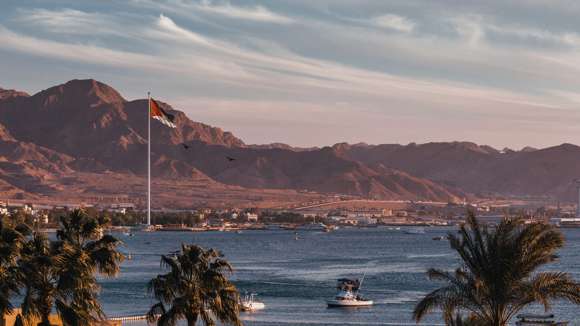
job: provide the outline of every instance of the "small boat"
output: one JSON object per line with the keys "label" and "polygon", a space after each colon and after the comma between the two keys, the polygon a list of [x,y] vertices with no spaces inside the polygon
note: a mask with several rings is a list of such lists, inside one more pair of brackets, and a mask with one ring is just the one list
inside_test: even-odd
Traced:
{"label": "small boat", "polygon": [[435,236],[437,237],[433,237],[432,240],[439,241],[448,240],[448,237],[446,236]]}
{"label": "small boat", "polygon": [[569,322],[560,322],[554,321],[554,314],[520,314],[516,316],[519,319],[516,323],[517,326],[565,326],[569,324]]}
{"label": "small boat", "polygon": [[328,307],[360,307],[369,306],[373,305],[373,301],[362,297],[359,293],[362,283],[363,282],[356,279],[343,278],[338,280],[337,288],[338,292],[334,298],[335,299],[327,300]]}
{"label": "small boat", "polygon": [[247,292],[241,300],[240,305],[242,311],[251,312],[264,309],[265,308],[265,304],[254,299],[258,295],[254,293],[252,293],[248,294]]}
{"label": "small boat", "polygon": [[417,228],[412,228],[404,230],[404,233],[407,234],[415,235],[420,234],[425,234],[425,229],[421,227],[415,227]]}

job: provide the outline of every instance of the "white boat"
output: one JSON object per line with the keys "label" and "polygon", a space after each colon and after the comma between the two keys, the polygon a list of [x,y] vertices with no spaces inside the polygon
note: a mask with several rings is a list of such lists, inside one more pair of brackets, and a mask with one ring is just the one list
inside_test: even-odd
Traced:
{"label": "white boat", "polygon": [[338,292],[334,298],[327,301],[328,307],[360,307],[369,306],[373,305],[373,301],[362,297],[359,292],[362,282],[357,279],[348,279],[344,278],[338,280],[337,288]]}
{"label": "white boat", "polygon": [[324,231],[328,228],[327,227],[324,223],[307,223],[309,224],[304,224],[298,227],[297,226],[297,230],[306,231]]}
{"label": "white boat", "polygon": [[407,234],[425,234],[425,229],[421,227],[415,227],[417,228],[412,228],[404,230],[404,233]]}
{"label": "white boat", "polygon": [[265,308],[265,304],[256,300],[255,301],[256,294],[254,293],[247,294],[247,292],[241,300],[240,305],[242,311],[251,312],[264,309]]}

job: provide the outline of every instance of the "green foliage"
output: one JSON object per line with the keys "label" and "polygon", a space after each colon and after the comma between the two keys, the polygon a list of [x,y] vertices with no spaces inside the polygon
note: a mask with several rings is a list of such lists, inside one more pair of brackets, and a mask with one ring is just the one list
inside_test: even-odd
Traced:
{"label": "green foliage", "polygon": [[150,323],[157,319],[157,326],[175,326],[180,319],[186,319],[188,325],[194,326],[199,319],[206,326],[215,325],[216,319],[223,324],[242,325],[239,316],[239,294],[236,288],[228,279],[226,274],[232,272],[232,267],[223,257],[221,253],[212,249],[207,250],[195,245],[182,245],[181,253],[174,256],[162,256],[161,264],[171,270],[166,274],[159,275],[149,282],[149,290],[159,302],[151,307],[148,316]]}
{"label": "green foliage", "polygon": [[6,224],[4,220],[0,220],[0,314],[3,315],[12,311],[13,307],[10,300],[13,295],[19,294],[19,288],[21,284],[17,267],[17,262],[24,244],[26,235],[28,234],[29,230],[26,226],[20,225],[15,226]]}
{"label": "green foliage", "polygon": [[123,256],[117,249],[120,241],[109,235],[102,235],[102,228],[108,223],[107,219],[96,216],[90,216],[82,210],[75,210],[67,215],[61,216],[59,228],[56,241],[49,241],[43,234],[35,234],[23,247],[18,265],[23,284],[26,292],[22,306],[24,318],[29,320],[33,317],[40,318],[43,325],[48,325],[48,317],[54,306],[65,325],[84,326],[91,325],[105,317],[98,299],[99,287],[96,280],[96,273],[111,277],[118,273]]}
{"label": "green foliage", "polygon": [[[551,226],[541,223],[525,224],[519,219],[505,219],[493,230],[479,224],[474,214],[470,211],[467,224],[462,226],[458,234],[449,234],[451,248],[457,252],[464,263],[453,272],[431,269],[427,272],[430,279],[445,282],[444,286],[428,294],[416,305],[413,316],[417,322],[430,312],[436,309],[442,310],[444,319],[448,325],[476,325],[505,326],[523,308],[535,302],[540,303],[548,311],[553,300],[564,299],[576,304],[580,304],[580,284],[576,283],[568,274],[559,272],[536,272],[537,268],[557,260],[556,251],[564,245],[563,235]],[[461,314],[466,314],[468,319],[461,319]]]}

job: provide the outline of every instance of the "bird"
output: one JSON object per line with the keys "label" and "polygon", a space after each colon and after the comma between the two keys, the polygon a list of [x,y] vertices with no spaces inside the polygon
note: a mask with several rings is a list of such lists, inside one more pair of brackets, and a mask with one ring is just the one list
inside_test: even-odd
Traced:
{"label": "bird", "polygon": [[182,145],[184,148],[185,149],[189,149],[190,147],[190,146],[184,143],[182,143]]}
{"label": "bird", "polygon": [[232,157],[228,156],[226,156],[226,159],[231,162],[231,161],[235,161],[236,159]]}

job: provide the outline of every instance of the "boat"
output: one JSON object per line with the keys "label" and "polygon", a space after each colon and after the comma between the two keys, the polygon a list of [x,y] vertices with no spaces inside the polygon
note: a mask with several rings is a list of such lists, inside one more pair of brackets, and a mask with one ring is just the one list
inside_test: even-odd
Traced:
{"label": "boat", "polygon": [[337,282],[337,289],[338,291],[336,295],[333,299],[327,300],[328,307],[360,307],[369,306],[373,305],[373,301],[362,297],[359,293],[360,287],[361,289],[362,282],[357,279],[340,278]]}
{"label": "boat", "polygon": [[437,237],[433,237],[432,240],[439,241],[448,240],[448,237],[446,236],[435,236]]}
{"label": "boat", "polygon": [[309,224],[304,224],[298,227],[297,226],[297,230],[306,231],[324,231],[328,228],[327,227],[324,223],[307,223]]}
{"label": "boat", "polygon": [[415,227],[417,228],[412,228],[404,230],[404,233],[407,234],[415,235],[418,234],[425,234],[425,229],[421,227]]}
{"label": "boat", "polygon": [[251,312],[264,309],[265,308],[265,304],[254,299],[258,295],[255,293],[249,293],[251,294],[246,293],[243,298],[242,298],[240,303],[240,307],[242,311]]}
{"label": "boat", "polygon": [[565,321],[561,322],[554,321],[554,314],[520,314],[516,316],[519,320],[516,323],[517,326],[564,326],[568,325],[570,323]]}

